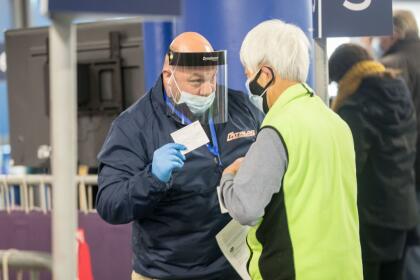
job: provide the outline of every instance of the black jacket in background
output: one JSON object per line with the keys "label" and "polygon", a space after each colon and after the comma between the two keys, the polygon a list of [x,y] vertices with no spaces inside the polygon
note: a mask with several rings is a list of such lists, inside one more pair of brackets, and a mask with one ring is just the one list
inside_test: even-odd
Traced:
{"label": "black jacket in background", "polygon": [[344,102],[338,113],[349,125],[353,134],[355,144],[358,191],[358,203],[360,222],[362,224],[403,230],[412,228],[417,224],[414,165],[416,154],[416,141],[417,137],[416,118],[412,100],[405,84],[402,80],[388,77],[366,77],[356,92]]}
{"label": "black jacket in background", "polygon": [[[420,39],[415,37],[398,41],[387,51],[381,61],[386,66],[402,70],[402,76],[407,84],[408,88],[411,92],[415,108],[417,112],[417,119],[420,119]],[[419,192],[420,190],[420,140],[417,143],[417,158],[415,166],[416,178],[416,184]],[[420,122],[418,122],[417,127],[418,132],[420,132]]]}

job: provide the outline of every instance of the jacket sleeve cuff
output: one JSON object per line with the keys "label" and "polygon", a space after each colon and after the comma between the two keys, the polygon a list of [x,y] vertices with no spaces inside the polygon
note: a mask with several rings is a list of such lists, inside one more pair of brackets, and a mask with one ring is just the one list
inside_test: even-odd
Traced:
{"label": "jacket sleeve cuff", "polygon": [[220,183],[220,185],[223,189],[223,185],[225,185],[225,183],[229,181],[233,181],[235,177],[236,176],[231,173],[227,173],[223,175],[222,175]]}
{"label": "jacket sleeve cuff", "polygon": [[153,190],[154,190],[157,192],[163,192],[167,191],[170,187],[170,185],[169,183],[165,183],[161,181],[154,175],[153,174],[151,170],[151,163],[147,168],[147,177],[151,185]]}

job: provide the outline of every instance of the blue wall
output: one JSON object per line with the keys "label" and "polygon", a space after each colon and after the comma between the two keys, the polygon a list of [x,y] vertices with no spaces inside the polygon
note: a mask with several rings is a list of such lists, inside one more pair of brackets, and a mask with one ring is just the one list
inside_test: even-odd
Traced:
{"label": "blue wall", "polygon": [[[9,133],[8,105],[7,98],[7,90],[5,77],[4,73],[0,73],[0,157],[2,152],[1,149],[1,145],[8,143]],[[0,54],[3,50],[4,46],[4,35],[3,31],[7,30],[12,26],[11,9],[10,4],[10,0],[0,0]]]}
{"label": "blue wall", "polygon": [[40,0],[30,0],[30,4],[29,2],[30,8],[29,14],[30,18],[30,26],[49,26],[50,24],[50,20],[46,17],[42,15],[41,16],[40,7]]}
{"label": "blue wall", "polygon": [[174,36],[174,26],[172,22],[147,22],[149,23],[144,23],[143,27],[144,39],[145,37],[144,43],[145,83],[145,87],[146,91],[152,87],[155,83],[157,78],[160,74],[163,65],[164,57],[168,50],[168,48]]}
{"label": "blue wall", "polygon": [[12,15],[11,11],[11,7],[10,5],[11,1],[9,0],[0,0],[0,43],[4,42],[4,35],[3,31],[9,28],[12,24],[12,20],[11,15]]}
{"label": "blue wall", "polygon": [[[276,18],[295,24],[302,28],[311,39],[312,35],[312,1],[302,0],[295,0],[293,1],[283,0],[216,0],[209,1],[185,0],[183,2],[182,17],[174,22],[174,35],[178,34],[185,31],[195,31],[204,35],[212,44],[215,49],[228,49],[228,61],[229,87],[237,89],[245,90],[244,84],[245,82],[244,72],[239,59],[239,52],[242,41],[248,31],[257,24],[265,20]],[[154,31],[148,26],[150,32],[145,33],[145,43],[155,44],[156,48],[167,48],[168,44],[168,29],[163,30],[165,33],[163,43],[155,39],[160,36],[152,33],[157,32],[161,32],[158,27]],[[156,69],[161,69],[162,57],[153,62],[152,59],[146,59],[146,89],[152,85],[148,81],[156,79]],[[146,58],[151,56],[155,48],[149,46],[145,51]],[[309,83],[312,84],[312,70],[309,79]],[[152,55],[159,55],[157,52]],[[153,68],[153,72],[148,70]],[[154,78],[149,76],[154,74]]]}

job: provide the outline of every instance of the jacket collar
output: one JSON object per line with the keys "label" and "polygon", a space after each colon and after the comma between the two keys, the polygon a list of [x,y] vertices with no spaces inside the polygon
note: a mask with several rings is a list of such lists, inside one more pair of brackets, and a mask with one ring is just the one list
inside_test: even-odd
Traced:
{"label": "jacket collar", "polygon": [[296,99],[304,96],[309,94],[311,97],[314,95],[314,91],[305,83],[298,83],[288,88],[281,94],[273,105],[272,108],[276,107],[277,108],[281,108],[283,107],[292,101]]}
{"label": "jacket collar", "polygon": [[166,105],[165,104],[163,97],[164,92],[163,85],[162,76],[161,74],[155,83],[155,85],[151,88],[150,92],[150,96],[153,106],[157,109],[159,108],[164,109]]}
{"label": "jacket collar", "polygon": [[154,86],[150,91],[150,96],[153,108],[159,112],[157,113],[162,113],[171,118],[176,122],[182,125],[182,121],[176,114],[172,113],[165,101],[164,96],[166,93],[163,86],[163,80],[162,75],[160,75]]}

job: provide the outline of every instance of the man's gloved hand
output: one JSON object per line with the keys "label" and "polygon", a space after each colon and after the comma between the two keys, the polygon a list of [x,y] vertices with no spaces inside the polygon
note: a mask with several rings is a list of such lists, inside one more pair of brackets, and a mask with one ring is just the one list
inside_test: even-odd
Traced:
{"label": "man's gloved hand", "polygon": [[180,169],[184,165],[185,157],[181,152],[182,150],[186,150],[186,147],[183,145],[174,143],[170,143],[161,147],[154,152],[152,164],[152,174],[156,177],[161,181],[165,183],[169,182],[172,175],[173,170]]}

